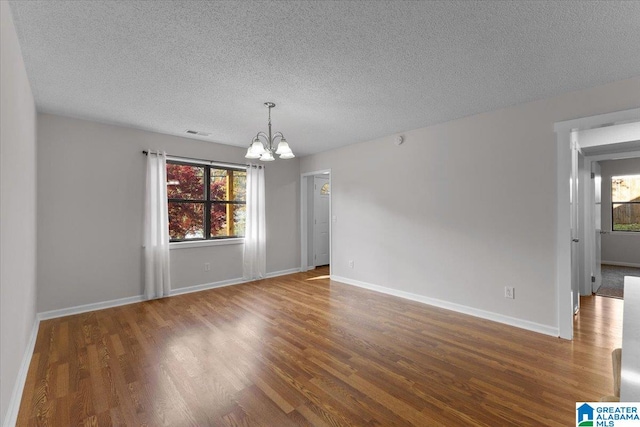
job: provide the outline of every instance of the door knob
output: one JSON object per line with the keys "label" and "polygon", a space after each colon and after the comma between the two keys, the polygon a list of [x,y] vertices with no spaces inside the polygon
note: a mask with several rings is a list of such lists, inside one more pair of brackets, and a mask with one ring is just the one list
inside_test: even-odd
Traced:
{"label": "door knob", "polygon": [[574,242],[579,242],[579,239],[575,238],[571,240]]}

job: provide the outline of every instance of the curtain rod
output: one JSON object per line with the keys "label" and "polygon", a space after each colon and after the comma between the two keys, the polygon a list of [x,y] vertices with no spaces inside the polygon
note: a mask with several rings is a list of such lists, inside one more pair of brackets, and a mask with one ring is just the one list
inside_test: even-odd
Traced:
{"label": "curtain rod", "polygon": [[[171,158],[173,160],[180,160],[188,162],[197,162],[202,164],[206,164],[214,166],[226,166],[246,168],[249,167],[260,168],[264,168],[264,165],[246,164],[235,163],[229,162],[219,162],[205,159],[201,159],[185,157],[178,156],[167,154],[167,158]],[[149,152],[144,149],[142,153],[148,156]]]}

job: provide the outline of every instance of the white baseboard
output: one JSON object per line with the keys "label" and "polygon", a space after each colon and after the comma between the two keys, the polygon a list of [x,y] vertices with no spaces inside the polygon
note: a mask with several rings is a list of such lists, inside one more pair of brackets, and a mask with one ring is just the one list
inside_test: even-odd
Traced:
{"label": "white baseboard", "polygon": [[11,397],[9,401],[8,409],[3,423],[3,427],[14,427],[16,424],[23,391],[26,381],[28,371],[34,350],[40,322],[37,315],[36,316],[30,337],[25,350],[23,357],[13,389]]}
{"label": "white baseboard", "polygon": [[[251,282],[242,278],[233,279],[205,284],[192,286],[184,288],[174,289],[170,292],[170,296],[171,296],[195,292],[222,287],[235,285],[243,283]],[[296,273],[300,271],[300,268],[294,268],[292,269],[284,270],[268,273],[266,274],[266,278],[270,278]]]}
{"label": "white baseboard", "polygon": [[172,296],[196,292],[217,288],[235,285],[247,282],[241,278],[230,279],[221,281],[198,285],[191,286],[182,288],[172,289],[170,292],[169,296]]}
{"label": "white baseboard", "polygon": [[640,263],[631,263],[625,262],[607,261],[603,260],[602,259],[601,264],[604,264],[618,266],[629,267],[636,268],[640,268]]}
{"label": "white baseboard", "polygon": [[271,278],[286,275],[297,273],[301,271],[301,269],[299,268],[291,268],[293,269],[282,270],[269,273],[266,274],[266,278]]}
{"label": "white baseboard", "polygon": [[98,310],[120,306],[144,301],[145,299],[143,295],[136,296],[101,302],[54,310],[38,313],[38,320],[45,320],[88,312]]}
{"label": "white baseboard", "polygon": [[[144,301],[145,297],[141,295],[78,306],[38,313],[37,317],[40,321],[98,310],[120,306]],[[226,280],[187,287],[174,289],[171,290],[169,296],[173,296],[233,285],[249,282],[241,278],[235,278]],[[300,271],[299,267],[290,269],[267,273],[266,277],[269,278],[296,273]]]}
{"label": "white baseboard", "polygon": [[339,276],[331,275],[330,279],[343,283],[395,296],[429,305],[497,322],[543,334],[558,337],[560,332],[557,328],[507,316],[459,304],[407,292],[368,283]]}

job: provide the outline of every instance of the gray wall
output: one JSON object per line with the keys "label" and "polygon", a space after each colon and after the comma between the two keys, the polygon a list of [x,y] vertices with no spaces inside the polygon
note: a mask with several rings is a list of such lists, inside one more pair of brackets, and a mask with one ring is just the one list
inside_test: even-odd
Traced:
{"label": "gray wall", "polygon": [[[145,149],[161,149],[172,155],[246,164],[244,149],[224,145],[42,113],[38,117],[38,227],[38,312],[47,311],[141,295],[143,274],[142,263],[142,242],[143,204],[146,159],[141,151]],[[275,272],[299,267],[299,223],[298,219],[299,159],[277,161],[268,165],[266,170],[267,218],[267,272]],[[176,289],[242,277],[242,244],[171,250],[172,289]],[[204,262],[211,262],[211,271],[204,272]]]}
{"label": "gray wall", "polygon": [[[332,275],[461,305],[557,329],[556,254],[556,137],[552,128],[555,122],[637,107],[640,78],[627,80],[406,132],[404,145],[395,146],[390,136],[302,158],[301,173],[330,168],[332,172],[332,214],[337,217],[332,229]],[[515,286],[515,300],[504,299],[504,286]],[[354,269],[348,267],[348,260],[355,260]]]}
{"label": "gray wall", "polygon": [[[612,232],[602,235],[601,246],[603,263],[607,263],[626,264],[640,267],[640,233],[626,232]],[[640,175],[640,158],[633,158],[631,159],[601,161],[602,191],[602,230],[612,231],[611,194],[611,177],[622,175]]]}
{"label": "gray wall", "polygon": [[0,420],[4,425],[11,397],[36,319],[36,115],[34,101],[25,69],[10,10],[7,3],[3,0],[0,4],[0,150]]}

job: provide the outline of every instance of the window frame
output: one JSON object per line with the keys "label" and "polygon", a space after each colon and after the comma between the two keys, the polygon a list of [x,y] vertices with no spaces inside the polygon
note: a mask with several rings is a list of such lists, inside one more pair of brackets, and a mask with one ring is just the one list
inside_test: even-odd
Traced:
{"label": "window frame", "polygon": [[[187,243],[198,244],[204,242],[211,244],[215,242],[244,240],[244,235],[240,236],[236,235],[230,236],[211,236],[211,214],[213,205],[242,205],[246,206],[246,196],[244,201],[230,200],[211,200],[211,170],[216,169],[230,171],[246,172],[247,168],[240,165],[232,165],[223,163],[190,161],[181,159],[174,159],[168,158],[166,162],[167,165],[171,164],[203,168],[203,175],[204,195],[204,199],[195,199],[173,198],[167,194],[167,207],[171,203],[185,203],[202,204],[204,213],[203,234],[203,238],[195,238],[173,239],[170,236],[170,244],[176,244],[183,247],[193,247]],[[168,217],[170,212],[167,212]]]}
{"label": "window frame", "polygon": [[640,201],[626,201],[622,202],[613,200],[613,181],[615,178],[619,178],[628,176],[633,177],[640,177],[640,175],[627,175],[623,176],[611,176],[609,184],[610,191],[611,197],[611,231],[615,233],[640,233],[640,230],[616,230],[615,227],[614,205],[640,205]]}

